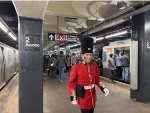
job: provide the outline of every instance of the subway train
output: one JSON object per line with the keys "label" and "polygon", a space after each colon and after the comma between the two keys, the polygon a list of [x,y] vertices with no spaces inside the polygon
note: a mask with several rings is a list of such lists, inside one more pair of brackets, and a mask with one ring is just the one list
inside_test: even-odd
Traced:
{"label": "subway train", "polygon": [[5,84],[18,72],[18,50],[2,43],[0,41],[0,89],[2,89]]}
{"label": "subway train", "polygon": [[[118,54],[118,55],[122,53],[126,54],[128,57],[130,62],[130,57],[131,43],[131,39],[125,39],[127,40],[123,40],[112,42],[110,42],[108,46],[104,46],[102,49],[103,50],[102,53],[103,70],[103,76],[110,78],[111,74],[110,70],[108,68],[108,61],[110,57],[109,55],[112,53],[114,55]],[[116,76],[116,73],[115,74]]]}

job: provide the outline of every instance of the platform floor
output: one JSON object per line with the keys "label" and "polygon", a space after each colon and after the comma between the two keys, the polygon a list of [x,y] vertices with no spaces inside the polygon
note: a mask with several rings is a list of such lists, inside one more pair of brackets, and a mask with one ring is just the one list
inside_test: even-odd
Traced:
{"label": "platform floor", "polygon": [[[117,84],[119,83],[111,83],[104,81],[103,81],[109,89],[110,91],[110,95],[106,97],[103,95],[101,91],[97,88],[97,96],[98,100],[96,105],[95,112],[93,113],[150,113],[150,103],[142,103],[131,100],[129,96],[130,95],[129,88],[130,87],[122,87],[124,86]],[[43,98],[44,102],[43,107],[43,113],[80,113],[80,108],[79,110],[78,106],[73,106],[70,102],[67,90],[67,78],[69,77],[66,77],[66,80],[62,83],[56,78],[50,78],[46,75],[44,73],[43,78],[44,76],[43,83],[43,93],[44,97]],[[16,75],[11,81],[0,93],[0,113],[19,113],[18,110],[18,76]]]}

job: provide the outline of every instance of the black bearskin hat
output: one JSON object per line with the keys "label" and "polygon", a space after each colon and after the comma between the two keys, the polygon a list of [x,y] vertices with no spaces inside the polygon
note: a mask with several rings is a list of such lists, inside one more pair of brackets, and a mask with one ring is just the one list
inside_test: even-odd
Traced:
{"label": "black bearskin hat", "polygon": [[93,38],[85,37],[86,38],[81,38],[80,42],[81,40],[81,54],[89,53],[93,53]]}

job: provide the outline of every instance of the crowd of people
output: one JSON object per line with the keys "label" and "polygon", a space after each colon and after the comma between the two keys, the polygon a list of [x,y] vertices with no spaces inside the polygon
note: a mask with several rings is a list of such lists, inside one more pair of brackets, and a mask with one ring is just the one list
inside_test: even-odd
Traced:
{"label": "crowd of people", "polygon": [[[81,55],[78,55],[74,53],[70,54],[72,55],[68,54],[64,55],[63,51],[61,51],[59,55],[53,54],[51,56],[47,54],[46,53],[43,57],[43,68],[44,72],[47,72],[49,77],[55,78],[59,77],[60,81],[63,82],[64,76],[64,72],[69,72],[72,66],[82,61]],[[118,80],[129,81],[130,79],[129,69],[129,65],[130,61],[127,55],[122,52],[116,52],[116,54],[111,54],[109,55],[110,57],[108,61],[108,67],[111,72],[110,80],[113,82],[114,79]],[[94,56],[93,55],[92,61],[96,63],[98,67],[99,71],[99,75],[102,76],[103,76],[103,66],[102,59],[98,57],[98,55]]]}
{"label": "crowd of people", "polygon": [[130,78],[129,73],[129,67],[130,61],[127,55],[122,52],[121,54],[121,51],[118,55],[118,53],[114,55],[112,54],[110,54],[110,59],[108,61],[108,66],[111,72],[111,76],[110,78],[113,82],[114,78],[116,79],[119,79],[125,81],[129,81]]}
{"label": "crowd of people", "polygon": [[52,78],[57,78],[57,76],[62,83],[64,79],[64,74],[65,72],[70,70],[71,66],[72,66],[78,63],[79,62],[78,58],[79,59],[77,55],[74,53],[73,52],[71,56],[70,54],[64,55],[64,52],[62,51],[61,50],[59,55],[56,55],[56,53],[51,55],[51,57],[49,54],[45,54],[43,57],[43,71],[49,74],[47,75],[50,76]]}

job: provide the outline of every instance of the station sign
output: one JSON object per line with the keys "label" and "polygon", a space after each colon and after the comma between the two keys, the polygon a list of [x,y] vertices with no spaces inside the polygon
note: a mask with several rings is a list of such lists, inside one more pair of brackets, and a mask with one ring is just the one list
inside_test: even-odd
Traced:
{"label": "station sign", "polygon": [[52,33],[48,33],[48,41],[64,41],[73,42],[77,42],[78,40],[78,36],[76,35],[64,34]]}
{"label": "station sign", "polygon": [[38,35],[25,35],[24,46],[25,50],[30,51],[40,51],[40,36]]}
{"label": "station sign", "polygon": [[77,42],[79,39],[77,35],[69,35],[68,42]]}

